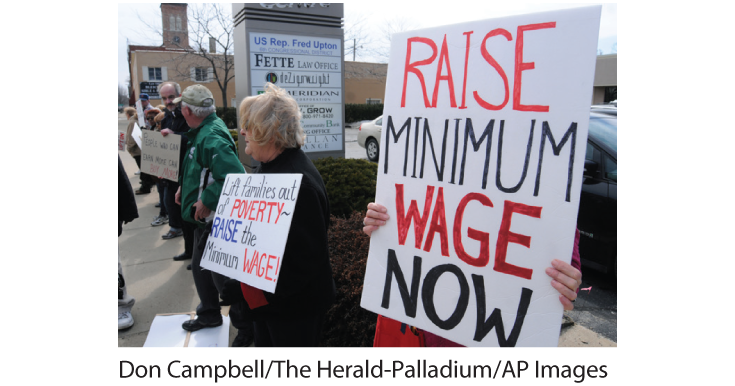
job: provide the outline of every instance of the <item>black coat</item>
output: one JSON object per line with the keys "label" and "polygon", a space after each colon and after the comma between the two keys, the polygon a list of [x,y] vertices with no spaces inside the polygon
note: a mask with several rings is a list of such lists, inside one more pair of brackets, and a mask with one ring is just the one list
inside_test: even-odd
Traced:
{"label": "black coat", "polygon": [[269,304],[252,310],[255,318],[282,319],[305,313],[309,314],[326,312],[335,300],[336,292],[329,255],[328,238],[327,234],[330,221],[330,210],[326,190],[321,176],[311,161],[301,149],[287,149],[275,159],[267,163],[262,163],[254,173],[299,173],[303,174],[289,233],[283,256],[283,263],[274,294],[263,292]]}
{"label": "black coat", "polygon": [[118,236],[122,233],[122,224],[130,222],[137,218],[138,218],[138,211],[132,187],[122,164],[120,157],[118,156],[118,229],[119,227]]}

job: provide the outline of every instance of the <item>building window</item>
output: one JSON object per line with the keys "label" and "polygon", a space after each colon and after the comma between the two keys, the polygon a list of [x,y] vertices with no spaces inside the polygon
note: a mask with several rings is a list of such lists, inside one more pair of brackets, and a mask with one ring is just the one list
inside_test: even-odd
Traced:
{"label": "building window", "polygon": [[182,31],[183,29],[182,30],[181,18],[177,16],[176,19],[176,30],[178,31]]}
{"label": "building window", "polygon": [[160,67],[149,67],[148,70],[148,80],[151,81],[159,81],[163,80],[162,76],[162,72]]}
{"label": "building window", "polygon": [[381,104],[382,102],[382,100],[380,99],[368,98],[366,102],[368,104]]}
{"label": "building window", "polygon": [[206,68],[195,68],[195,80],[197,81],[201,81],[205,82],[208,81],[208,69]]}
{"label": "building window", "polygon": [[169,18],[170,25],[170,29],[171,31],[175,31],[176,29],[175,18],[172,14]]}

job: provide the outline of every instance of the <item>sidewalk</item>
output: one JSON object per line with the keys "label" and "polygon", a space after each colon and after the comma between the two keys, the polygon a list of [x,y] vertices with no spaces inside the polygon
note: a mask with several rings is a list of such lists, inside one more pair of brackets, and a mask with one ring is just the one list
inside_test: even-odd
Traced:
{"label": "sidewalk", "polygon": [[[159,201],[158,190],[154,187],[150,194],[136,195],[139,217],[130,223],[123,225],[123,233],[118,239],[118,249],[128,293],[137,300],[131,311],[136,323],[130,328],[118,331],[118,347],[142,347],[145,341],[152,322],[156,314],[186,312],[193,311],[199,303],[191,272],[185,268],[192,260],[174,262],[172,257],[185,251],[183,237],[167,240],[161,238],[169,229],[168,224],[156,227],[149,225],[160,210],[154,206]],[[562,329],[559,343],[559,347],[616,347],[616,343],[580,325],[573,325]],[[134,174],[138,169],[134,159],[125,151],[118,152],[134,190],[140,186],[140,177]],[[229,342],[231,343],[238,331],[231,325]],[[119,120],[119,130],[124,131],[127,126],[127,121]]]}

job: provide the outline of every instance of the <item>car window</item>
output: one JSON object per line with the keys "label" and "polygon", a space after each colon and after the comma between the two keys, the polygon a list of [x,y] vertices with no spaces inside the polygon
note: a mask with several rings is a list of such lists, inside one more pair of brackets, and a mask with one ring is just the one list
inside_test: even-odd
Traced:
{"label": "car window", "polygon": [[617,182],[617,169],[616,162],[609,157],[608,156],[604,156],[604,161],[603,159],[605,169],[605,173],[606,177],[607,178],[616,182]]}
{"label": "car window", "polygon": [[378,126],[382,126],[382,118],[379,119],[374,123]]}
{"label": "car window", "polygon": [[597,162],[599,162],[600,152],[597,148],[595,148],[589,141],[587,144],[586,155],[585,159]]}
{"label": "car window", "polygon": [[590,135],[592,135],[597,139],[609,147],[617,154],[617,118],[612,116],[605,117],[590,117],[589,126]]}

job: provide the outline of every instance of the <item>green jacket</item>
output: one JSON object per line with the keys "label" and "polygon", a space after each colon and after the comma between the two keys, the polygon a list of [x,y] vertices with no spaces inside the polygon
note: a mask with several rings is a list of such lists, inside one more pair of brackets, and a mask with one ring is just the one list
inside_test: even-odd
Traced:
{"label": "green jacket", "polygon": [[238,158],[235,144],[225,124],[216,114],[212,114],[206,117],[200,126],[191,129],[185,134],[189,140],[182,167],[179,174],[179,181],[181,188],[182,218],[186,221],[197,224],[203,228],[204,223],[194,221],[192,207],[198,200],[215,213],[226,175],[234,173],[246,173]]}

